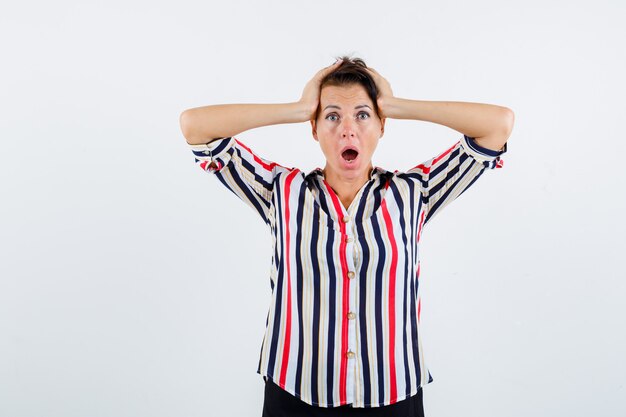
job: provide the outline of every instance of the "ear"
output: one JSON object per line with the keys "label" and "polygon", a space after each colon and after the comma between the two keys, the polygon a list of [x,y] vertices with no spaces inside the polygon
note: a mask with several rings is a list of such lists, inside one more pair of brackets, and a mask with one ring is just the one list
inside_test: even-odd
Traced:
{"label": "ear", "polygon": [[381,135],[378,137],[381,138],[384,134],[384,130],[386,119],[387,118],[383,118],[382,120],[381,118]]}
{"label": "ear", "polygon": [[314,119],[312,119],[310,120],[312,129],[312,134],[315,140],[318,141],[319,141],[317,136],[316,125],[316,120]]}

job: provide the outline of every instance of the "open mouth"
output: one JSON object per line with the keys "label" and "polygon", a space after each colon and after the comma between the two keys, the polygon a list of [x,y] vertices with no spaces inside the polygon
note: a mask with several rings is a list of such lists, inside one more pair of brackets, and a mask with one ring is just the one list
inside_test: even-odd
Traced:
{"label": "open mouth", "polygon": [[344,160],[348,162],[352,162],[353,161],[357,158],[359,152],[352,148],[344,150],[341,155]]}

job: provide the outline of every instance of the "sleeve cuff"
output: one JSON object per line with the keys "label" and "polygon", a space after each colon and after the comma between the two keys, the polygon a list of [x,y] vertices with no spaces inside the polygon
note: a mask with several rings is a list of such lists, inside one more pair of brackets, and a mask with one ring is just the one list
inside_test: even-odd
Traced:
{"label": "sleeve cuff", "polygon": [[215,172],[220,170],[229,163],[232,153],[228,151],[235,145],[235,137],[228,137],[214,140],[207,144],[199,144],[189,145],[195,157],[195,162],[204,170],[210,172]]}
{"label": "sleeve cuff", "polygon": [[477,160],[481,162],[491,162],[497,160],[499,160],[499,156],[503,154],[507,151],[507,143],[499,150],[494,150],[483,147],[478,144],[475,140],[476,139],[463,134],[463,138],[461,139],[461,143],[467,153],[469,154]]}

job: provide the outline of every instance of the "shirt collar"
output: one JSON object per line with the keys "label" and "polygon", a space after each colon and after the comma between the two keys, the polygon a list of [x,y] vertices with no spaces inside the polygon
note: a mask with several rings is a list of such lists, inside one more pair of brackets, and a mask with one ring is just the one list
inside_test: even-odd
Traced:
{"label": "shirt collar", "polygon": [[[385,169],[375,166],[372,170],[370,174],[370,180],[376,177],[376,176],[384,174],[388,172]],[[318,176],[323,178],[324,176],[322,169],[322,168],[317,167],[307,174],[306,177],[307,178]]]}

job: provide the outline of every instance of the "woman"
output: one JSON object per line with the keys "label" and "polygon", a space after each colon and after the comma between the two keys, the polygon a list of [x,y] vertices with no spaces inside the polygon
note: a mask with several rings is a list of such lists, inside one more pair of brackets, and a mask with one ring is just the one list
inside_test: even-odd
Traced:
{"label": "woman", "polygon": [[[422,386],[433,381],[424,361],[420,331],[419,244],[422,229],[437,213],[474,183],[485,170],[502,167],[501,157],[513,127],[514,113],[505,107],[477,103],[416,101],[394,97],[389,82],[360,59],[343,58],[318,72],[306,85],[299,102],[279,104],[226,104],[189,109],[181,114],[181,128],[201,168],[213,175],[261,216],[271,230],[273,251],[270,279],[272,298],[257,371],[266,382],[263,416],[331,416],[347,414],[367,416],[423,416]],[[463,133],[462,138],[439,155],[403,172],[386,170],[372,165],[372,157],[384,130],[386,118],[422,120],[441,124]],[[233,136],[255,127],[307,121],[311,123],[313,138],[318,141],[326,160],[324,167],[306,173],[262,158]]]}

